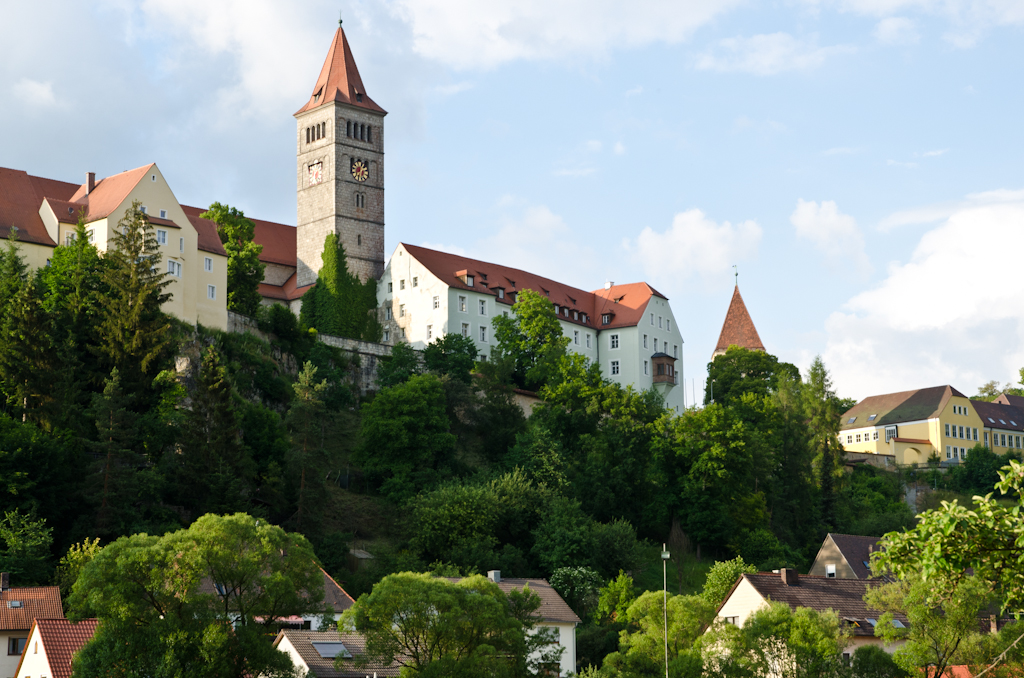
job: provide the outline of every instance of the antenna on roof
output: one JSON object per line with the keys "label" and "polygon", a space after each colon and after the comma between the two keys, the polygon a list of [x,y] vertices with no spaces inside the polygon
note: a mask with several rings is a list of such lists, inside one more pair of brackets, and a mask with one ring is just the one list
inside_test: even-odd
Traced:
{"label": "antenna on roof", "polygon": [[735,284],[738,288],[738,269],[737,265],[733,265],[735,278]]}

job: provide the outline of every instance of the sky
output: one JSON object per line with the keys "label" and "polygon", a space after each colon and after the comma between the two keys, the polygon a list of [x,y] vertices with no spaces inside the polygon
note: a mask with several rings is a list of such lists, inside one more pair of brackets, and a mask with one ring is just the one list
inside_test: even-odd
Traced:
{"label": "sky", "polygon": [[405,241],[521,268],[585,289],[643,280],[669,298],[685,341],[684,375],[699,392],[736,280],[767,351],[804,369],[820,354],[840,396],[853,398],[949,383],[970,396],[985,382],[1016,383],[1024,363],[1024,280],[1017,263],[1024,249],[1024,0],[632,0],[357,0],[353,2],[246,0],[41,0],[4,6],[0,30],[0,165],[80,184],[89,170],[104,176],[156,161],[182,204],[230,203],[254,217],[295,224],[295,112],[308,100],[341,15],[368,94],[386,110],[386,253]]}

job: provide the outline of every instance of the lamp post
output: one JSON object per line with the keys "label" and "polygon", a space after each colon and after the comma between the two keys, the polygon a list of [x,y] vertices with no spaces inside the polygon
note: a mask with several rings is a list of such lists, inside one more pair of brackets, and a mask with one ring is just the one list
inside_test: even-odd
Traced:
{"label": "lamp post", "polygon": [[668,650],[667,603],[667,562],[670,557],[670,554],[667,549],[667,545],[663,543],[663,550],[661,554],[663,562],[663,593],[664,615],[664,642],[665,664],[665,677],[669,678],[668,659]]}

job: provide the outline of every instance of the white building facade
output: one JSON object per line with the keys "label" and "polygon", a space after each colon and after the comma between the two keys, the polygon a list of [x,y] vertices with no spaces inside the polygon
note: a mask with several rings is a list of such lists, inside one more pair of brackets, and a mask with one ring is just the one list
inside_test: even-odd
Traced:
{"label": "white building facade", "polygon": [[610,285],[591,293],[521,270],[401,243],[393,254],[378,285],[379,317],[384,327],[384,344],[406,343],[419,350],[446,334],[460,334],[472,338],[482,359],[487,359],[496,347],[492,323],[495,316],[512,314],[517,293],[526,288],[548,297],[555,307],[564,336],[569,337],[569,349],[600,365],[602,374],[613,382],[642,391],[653,388],[663,396],[667,407],[680,413],[685,407],[681,375],[676,374],[676,365],[681,363],[683,338],[667,298],[645,283]]}

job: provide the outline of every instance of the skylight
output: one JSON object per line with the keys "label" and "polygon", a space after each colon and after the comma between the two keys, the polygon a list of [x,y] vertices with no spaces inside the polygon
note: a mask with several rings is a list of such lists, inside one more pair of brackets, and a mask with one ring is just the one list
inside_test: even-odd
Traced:
{"label": "skylight", "polygon": [[874,420],[877,416],[877,414],[871,414],[868,418],[868,420],[869,422]]}
{"label": "skylight", "polygon": [[868,618],[866,621],[873,627],[876,627],[878,621],[872,618]]}
{"label": "skylight", "polygon": [[855,416],[848,419],[848,424],[851,424],[855,422],[856,421],[856,417]]}
{"label": "skylight", "polygon": [[1006,421],[1002,419],[999,419],[1000,423],[1004,424],[1005,426],[1006,422]]}
{"label": "skylight", "polygon": [[995,420],[993,418],[989,417],[988,416],[988,420],[992,423],[995,423]]}
{"label": "skylight", "polygon": [[892,625],[896,628],[907,628],[900,620],[894,619],[892,621]]}
{"label": "skylight", "polygon": [[1010,420],[1010,424],[1014,426],[1018,426],[1017,425],[1014,420]]}
{"label": "skylight", "polygon": [[328,659],[332,659],[339,657],[351,658],[352,656],[342,642],[312,642],[311,644],[321,657]]}

